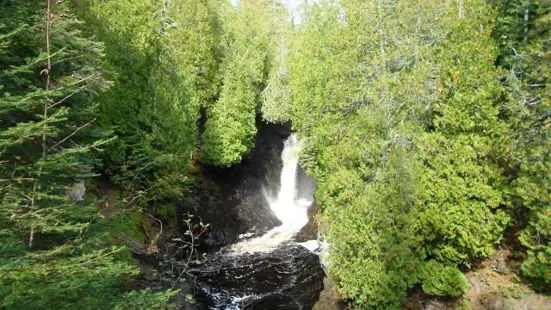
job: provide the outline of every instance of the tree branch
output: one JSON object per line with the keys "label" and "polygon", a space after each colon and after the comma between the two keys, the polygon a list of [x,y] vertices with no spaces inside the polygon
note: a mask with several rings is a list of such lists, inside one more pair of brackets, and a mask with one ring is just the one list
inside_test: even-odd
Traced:
{"label": "tree branch", "polygon": [[65,137],[65,138],[58,142],[47,150],[46,153],[48,153],[53,149],[69,139],[70,138],[76,134],[81,130],[91,125],[96,119],[97,118],[95,118],[90,121],[76,129],[76,130],[69,135]]}

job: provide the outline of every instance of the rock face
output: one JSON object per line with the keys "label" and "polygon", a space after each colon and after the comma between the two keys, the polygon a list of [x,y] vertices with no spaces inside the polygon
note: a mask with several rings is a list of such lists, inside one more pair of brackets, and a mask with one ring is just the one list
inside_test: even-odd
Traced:
{"label": "rock face", "polygon": [[259,253],[234,256],[217,253],[210,256],[201,266],[197,266],[191,269],[190,273],[194,275],[201,292],[197,298],[213,309],[311,309],[318,298],[323,286],[324,273],[319,262],[319,258],[304,248],[296,245],[285,245],[269,253]]}
{"label": "rock face", "polygon": [[[196,285],[198,301],[212,309],[312,309],[323,288],[324,273],[318,256],[298,245],[291,243],[283,243],[273,251],[248,254],[230,253],[225,246],[236,243],[241,240],[240,235],[246,233],[248,238],[259,236],[282,224],[272,212],[266,197],[276,197],[280,189],[280,180],[283,163],[281,158],[285,140],[292,134],[287,126],[269,124],[259,126],[255,148],[243,162],[235,167],[221,168],[205,165],[199,166],[199,177],[190,211],[204,223],[210,224],[209,230],[201,241],[201,252],[210,253],[201,262],[197,262],[188,271]],[[305,189],[298,198],[311,198],[315,189],[315,183],[299,169],[296,179],[296,186]],[[316,239],[316,229],[315,225],[299,233],[304,240]],[[310,213],[308,218],[312,218],[314,213]]]}
{"label": "rock face", "polygon": [[297,242],[305,242],[310,240],[314,240],[318,239],[318,228],[317,223],[315,217],[318,211],[318,206],[315,201],[311,205],[308,210],[308,215],[309,221],[307,225],[305,225],[295,237],[294,240]]}
{"label": "rock face", "polygon": [[83,180],[80,180],[75,183],[71,188],[66,190],[66,195],[74,201],[76,202],[85,200],[83,199],[84,195],[86,191],[86,188]]}
{"label": "rock face", "polygon": [[280,224],[279,220],[273,215],[265,198],[265,193],[273,195],[278,191],[280,174],[282,165],[281,154],[285,140],[291,133],[289,129],[282,125],[269,124],[261,126],[257,135],[255,148],[241,164],[231,168],[221,168],[205,165],[200,166],[201,177],[195,191],[195,196],[199,198],[193,203],[193,213],[200,217],[204,223],[209,223],[211,228],[203,240],[204,246],[203,250],[214,250],[237,241],[239,235],[249,231],[259,235]]}
{"label": "rock face", "polygon": [[334,280],[328,277],[326,277],[323,282],[324,284],[324,289],[320,294],[319,299],[316,303],[313,308],[315,310],[335,310],[348,309],[341,299],[336,290]]}

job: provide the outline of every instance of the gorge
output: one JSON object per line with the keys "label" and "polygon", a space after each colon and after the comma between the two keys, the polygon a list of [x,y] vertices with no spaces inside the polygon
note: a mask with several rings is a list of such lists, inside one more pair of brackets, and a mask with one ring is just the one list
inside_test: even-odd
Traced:
{"label": "gorge", "polygon": [[[294,134],[286,137],[287,131],[274,126],[264,126],[259,133],[259,138],[250,160],[243,164],[243,172],[237,173],[239,177],[230,183],[236,186],[226,195],[240,198],[232,208],[225,211],[244,214],[246,224],[239,231],[221,232],[218,228],[215,234],[222,235],[239,235],[235,241],[207,255],[200,265],[194,266],[189,270],[201,293],[199,300],[214,309],[311,309],[323,287],[323,279],[325,275],[318,256],[302,246],[303,242],[295,242],[294,238],[309,221],[308,208],[312,205],[315,186],[313,180],[305,174],[299,166],[298,160],[301,144]],[[246,175],[249,170],[261,171],[255,178]],[[309,238],[317,238],[315,232],[309,232]],[[209,222],[209,214],[203,214],[205,221]],[[225,226],[229,230],[235,230],[237,226]],[[317,243],[316,239],[309,243]],[[225,177],[223,182],[229,182]]]}
{"label": "gorge", "polygon": [[0,5],[0,308],[8,310],[46,309],[119,310],[285,309],[440,310],[551,309],[551,0],[1,0]]}

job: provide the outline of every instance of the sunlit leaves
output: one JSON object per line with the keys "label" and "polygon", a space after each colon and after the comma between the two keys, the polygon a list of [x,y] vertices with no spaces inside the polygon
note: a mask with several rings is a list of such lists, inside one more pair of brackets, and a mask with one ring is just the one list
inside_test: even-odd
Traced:
{"label": "sunlit leaves", "polygon": [[[490,35],[492,12],[482,1],[464,1],[461,8],[456,1],[365,1],[344,0],[323,2],[308,9],[304,22],[297,27],[291,55],[291,84],[293,95],[293,127],[308,140],[302,162],[318,181],[317,197],[324,210],[324,220],[328,225],[327,237],[331,243],[330,270],[337,278],[341,294],[358,308],[396,309],[405,299],[407,290],[416,283],[425,282],[430,294],[458,296],[465,289],[464,282],[444,283],[443,279],[458,272],[456,266],[491,254],[509,220],[504,209],[511,204],[502,190],[507,181],[493,155],[506,126],[499,118],[499,103],[495,101],[503,91],[494,62],[498,51]],[[425,262],[432,259],[438,266],[421,275]]]}
{"label": "sunlit leaves", "polygon": [[229,12],[225,17],[224,27],[225,33],[225,44],[224,58],[221,65],[222,83],[219,98],[207,110],[207,120],[202,142],[203,159],[208,163],[221,166],[229,166],[240,162],[243,157],[252,149],[256,130],[256,118],[257,110],[260,105],[261,92],[265,85],[265,77],[268,71],[267,63],[269,48],[269,18],[267,6],[260,0],[246,0],[241,2],[235,12]]}

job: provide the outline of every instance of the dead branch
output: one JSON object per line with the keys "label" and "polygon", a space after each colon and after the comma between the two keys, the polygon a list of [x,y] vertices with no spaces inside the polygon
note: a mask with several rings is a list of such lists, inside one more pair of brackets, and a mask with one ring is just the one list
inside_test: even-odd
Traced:
{"label": "dead branch", "polygon": [[158,252],[157,241],[163,231],[163,226],[162,221],[148,213],[141,211],[139,211],[143,214],[155,220],[159,223],[160,227],[160,229],[153,239],[151,239],[150,244],[147,249],[147,253],[149,254]]}
{"label": "dead branch", "polygon": [[63,139],[51,147],[45,152],[48,153],[55,148],[69,139],[76,134],[81,130],[91,125],[96,119],[95,117],[94,119],[81,126],[74,131]]}
{"label": "dead branch", "polygon": [[192,216],[188,214],[188,218],[185,222],[187,226],[188,231],[191,238],[191,241],[185,243],[189,244],[189,250],[187,260],[184,266],[184,267],[177,278],[173,283],[172,288],[173,289],[177,283],[181,278],[183,275],[187,270],[191,261],[191,259],[195,251],[196,244],[195,243],[198,238],[207,231],[207,229],[208,223],[205,227],[201,221],[201,232],[196,235],[194,235],[193,228],[191,221]]}

